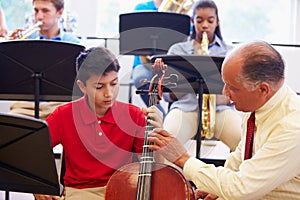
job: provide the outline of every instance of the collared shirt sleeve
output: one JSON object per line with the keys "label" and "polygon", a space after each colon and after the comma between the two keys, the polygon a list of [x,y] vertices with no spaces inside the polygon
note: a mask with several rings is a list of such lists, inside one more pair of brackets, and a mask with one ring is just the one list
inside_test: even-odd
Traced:
{"label": "collared shirt sleeve", "polygon": [[[264,148],[255,154],[252,159],[243,162],[239,167],[239,171],[234,171],[230,169],[221,167],[215,167],[212,165],[207,165],[200,161],[194,158],[189,159],[184,168],[184,173],[196,184],[198,188],[217,195],[225,199],[258,199],[280,186],[286,188],[285,184],[295,177],[300,173],[300,166],[299,162],[295,162],[294,160],[300,150],[300,137],[296,138],[292,136],[296,133],[287,132],[282,136],[278,136],[278,138],[272,138],[270,142],[266,143]],[[299,191],[299,183],[293,186]]]}
{"label": "collared shirt sleeve", "polygon": [[241,163],[242,162],[240,148],[241,150],[241,143],[240,143],[235,151],[230,154],[226,160],[225,165],[224,163],[224,167],[232,170],[233,171],[238,171],[239,169],[239,167]]}
{"label": "collared shirt sleeve", "polygon": [[63,129],[63,125],[61,124],[63,121],[61,117],[63,116],[60,113],[60,109],[59,107],[55,109],[53,113],[52,113],[47,117],[46,121],[49,127],[49,130],[51,138],[52,145],[53,147],[61,143],[61,133]]}

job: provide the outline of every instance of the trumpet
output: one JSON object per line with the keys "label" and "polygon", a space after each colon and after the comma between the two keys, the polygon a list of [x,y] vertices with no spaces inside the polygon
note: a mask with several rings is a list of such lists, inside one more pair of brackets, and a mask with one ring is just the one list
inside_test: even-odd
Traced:
{"label": "trumpet", "polygon": [[40,31],[40,27],[38,26],[40,26],[44,23],[40,21],[39,21],[32,26],[24,31],[18,32],[17,37],[17,39],[27,39],[27,38],[35,33]]}

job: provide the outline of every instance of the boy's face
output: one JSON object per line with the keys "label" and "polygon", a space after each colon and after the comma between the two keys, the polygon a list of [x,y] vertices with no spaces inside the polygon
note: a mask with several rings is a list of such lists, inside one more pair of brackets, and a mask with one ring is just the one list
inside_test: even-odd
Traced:
{"label": "boy's face", "polygon": [[33,4],[35,16],[35,22],[40,21],[44,22],[43,23],[40,27],[42,31],[49,31],[55,29],[59,28],[58,27],[59,18],[60,18],[63,12],[63,9],[57,11],[53,3],[49,1],[36,0]]}
{"label": "boy's face", "polygon": [[107,111],[114,103],[117,97],[119,91],[119,87],[118,72],[112,71],[110,71],[104,75],[100,76],[93,75],[87,80],[85,85],[80,81],[76,82],[81,90],[88,98],[88,102],[90,107],[99,117],[103,117]]}

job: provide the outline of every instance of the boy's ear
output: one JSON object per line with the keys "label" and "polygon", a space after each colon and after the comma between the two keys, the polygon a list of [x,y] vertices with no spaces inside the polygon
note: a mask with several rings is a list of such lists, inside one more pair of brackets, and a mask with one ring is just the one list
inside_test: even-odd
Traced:
{"label": "boy's ear", "polygon": [[85,94],[86,89],[85,85],[81,80],[77,80],[76,82],[78,86],[81,91],[81,92]]}
{"label": "boy's ear", "polygon": [[59,18],[62,16],[64,9],[63,7],[62,9],[58,10],[57,13]]}

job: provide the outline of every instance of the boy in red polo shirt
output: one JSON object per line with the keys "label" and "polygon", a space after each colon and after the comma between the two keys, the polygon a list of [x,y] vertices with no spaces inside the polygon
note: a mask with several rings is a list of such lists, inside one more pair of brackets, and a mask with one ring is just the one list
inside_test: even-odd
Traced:
{"label": "boy in red polo shirt", "polygon": [[[122,166],[132,162],[133,154],[142,152],[146,121],[145,115],[153,118],[150,122],[154,127],[161,127],[162,123],[162,115],[156,107],[151,107],[143,110],[133,105],[116,101],[119,89],[119,83],[118,72],[120,68],[118,61],[115,57],[109,50],[102,47],[95,47],[84,51],[77,58],[76,66],[78,70],[77,80],[77,84],[84,95],[82,98],[65,104],[58,107],[46,120],[49,126],[53,147],[58,144],[62,144],[64,151],[66,167],[66,172],[64,178],[66,200],[79,199],[104,199],[105,187],[110,177],[116,170]],[[35,195],[35,199],[50,199],[54,198],[47,195]]]}

